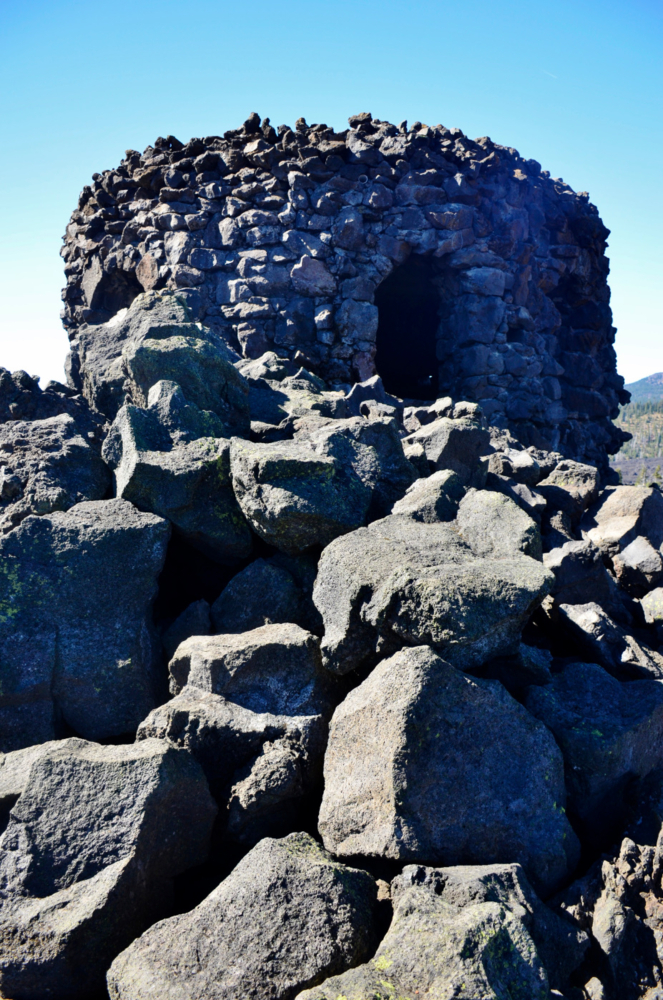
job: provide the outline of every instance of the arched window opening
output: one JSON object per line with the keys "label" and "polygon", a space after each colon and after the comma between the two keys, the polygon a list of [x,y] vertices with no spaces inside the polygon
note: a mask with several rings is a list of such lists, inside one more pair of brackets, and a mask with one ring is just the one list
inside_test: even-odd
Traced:
{"label": "arched window opening", "polygon": [[403,398],[412,398],[424,400],[437,398],[438,385],[438,363],[436,357],[436,336],[440,320],[439,315],[440,298],[433,281],[433,261],[429,258],[411,256],[405,263],[392,272],[377,289],[375,300],[379,313],[377,340],[376,367],[388,392]]}

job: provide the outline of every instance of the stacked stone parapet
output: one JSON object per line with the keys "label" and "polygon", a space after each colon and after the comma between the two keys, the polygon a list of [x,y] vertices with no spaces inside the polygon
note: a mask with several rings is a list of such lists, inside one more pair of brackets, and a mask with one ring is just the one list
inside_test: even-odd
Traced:
{"label": "stacked stone parapet", "polygon": [[605,251],[608,232],[587,195],[552,177],[538,163],[486,138],[471,140],[458,129],[382,122],[365,113],[349,118],[350,129],[340,132],[299,119],[293,130],[252,114],[240,129],[183,144],[170,135],[140,153],[130,150],[118,168],[98,174],[82,193],[65,235],[64,324],[72,341],[71,378],[76,381],[77,334],[81,327],[107,322],[145,289],[179,288],[200,320],[215,329],[240,356],[257,357],[268,349],[294,358],[335,386],[365,380],[380,370],[380,287],[399,268],[420,260],[439,299],[432,389],[421,396],[442,395],[479,402],[491,424],[512,428],[526,445],[557,450],[573,458],[606,467],[608,454],[619,449],[624,434],[611,423],[628,396],[616,368]]}

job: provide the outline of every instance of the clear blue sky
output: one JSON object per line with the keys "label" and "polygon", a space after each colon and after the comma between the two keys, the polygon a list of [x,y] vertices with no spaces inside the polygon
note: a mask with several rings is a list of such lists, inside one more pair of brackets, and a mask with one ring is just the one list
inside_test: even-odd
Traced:
{"label": "clear blue sky", "polygon": [[351,0],[285,0],[281,2],[209,0],[117,0],[108,4],[77,0],[0,0],[0,365],[60,380],[67,342],[59,321],[62,263],[58,253],[62,235],[81,188],[95,172],[117,165],[127,147],[141,150],[159,135],[173,134],[183,140],[235,128],[254,110],[274,123],[293,123],[299,116],[342,129],[349,114],[365,110],[382,119],[440,123],[517,148],[578,190],[588,190],[610,230],[611,281],[620,370],[628,382],[663,369],[663,176],[662,109],[663,3],[659,0],[557,0],[552,4],[526,0]]}

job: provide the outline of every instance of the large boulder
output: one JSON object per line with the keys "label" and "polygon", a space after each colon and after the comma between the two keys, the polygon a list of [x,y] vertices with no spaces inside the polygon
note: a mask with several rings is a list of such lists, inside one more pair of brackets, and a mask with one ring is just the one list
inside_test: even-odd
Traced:
{"label": "large boulder", "polygon": [[222,633],[238,633],[252,630],[267,624],[290,622],[303,625],[306,614],[303,595],[288,570],[259,557],[232,578],[211,607],[211,616],[215,631]]}
{"label": "large boulder", "polygon": [[379,664],[361,685],[351,692],[333,714],[324,767],[325,786],[318,826],[327,848],[340,857],[360,855],[448,864],[480,864],[518,860],[535,886],[546,894],[555,889],[573,868],[578,856],[578,843],[564,813],[565,797],[563,759],[551,733],[508,694],[500,683],[465,676],[425,646],[403,650]]}
{"label": "large boulder", "polygon": [[357,417],[328,423],[300,432],[296,440],[259,443],[233,439],[231,453],[231,469],[235,493],[245,516],[258,535],[270,544],[285,552],[299,552],[313,545],[325,545],[338,536],[387,513],[415,478],[414,470],[405,457],[393,419],[368,420]]}
{"label": "large boulder", "polygon": [[309,443],[288,440],[269,443],[260,443],[234,439],[231,446],[231,471],[234,490],[242,512],[253,529],[263,540],[285,552],[299,552],[315,544],[323,545],[340,535],[352,530],[365,522],[371,497],[370,489],[351,470],[337,463],[332,456],[318,453]]}
{"label": "large boulder", "polygon": [[589,659],[601,665],[619,680],[649,679],[663,679],[663,655],[640,644],[637,639],[614,622],[596,602],[589,602],[585,604],[562,604],[558,609],[558,623],[583,654]]}
{"label": "large boulder", "polygon": [[391,884],[394,912],[390,928],[374,956],[368,963],[331,978],[318,986],[300,993],[296,1000],[366,1000],[370,998],[421,996],[465,1000],[498,1000],[521,997],[531,1000],[547,1000],[550,996],[548,978],[532,937],[532,918],[531,893],[517,865],[504,865],[487,868],[436,869],[408,866]]}
{"label": "large boulder", "polygon": [[312,715],[329,713],[330,707],[331,679],[321,667],[318,638],[297,625],[287,623],[266,625],[244,633],[191,637],[179,646],[169,665],[171,694],[178,694],[186,684],[223,696],[254,712],[267,712],[278,715]]}
{"label": "large boulder", "polygon": [[255,1000],[290,1000],[301,991],[366,959],[376,944],[373,917],[377,893],[374,880],[366,873],[337,863],[307,834],[292,834],[282,840],[265,839],[259,843],[203,902],[190,912],[157,923],[114,960],[107,977],[110,1000],[184,1000],[192,997],[208,1000],[236,997],[251,997]]}
{"label": "large boulder", "polygon": [[390,513],[409,516],[418,522],[431,523],[454,520],[458,510],[458,505],[465,491],[457,474],[450,470],[440,470],[424,478],[417,479],[407,490],[404,496],[394,504]]}
{"label": "large boulder", "polygon": [[465,415],[451,417],[441,416],[429,423],[425,424],[403,439],[406,449],[417,446],[423,448],[426,459],[435,470],[450,469],[458,475],[463,485],[474,487],[482,487],[486,481],[487,461],[482,461],[482,456],[486,455],[490,446],[490,436],[488,431],[483,427],[480,412],[474,413],[470,411]]}
{"label": "large boulder", "polygon": [[545,553],[543,557],[544,565],[554,574],[554,581],[551,592],[557,604],[585,604],[591,601],[599,604],[615,617],[625,619],[625,610],[621,601],[618,588],[604,565],[600,550],[588,539],[582,540],[569,540]]}
{"label": "large boulder", "polygon": [[646,680],[621,683],[596,664],[572,662],[546,686],[531,686],[525,702],[528,710],[552,731],[563,753],[566,767],[570,811],[579,820],[584,834],[609,845],[613,834],[618,833],[626,812],[625,795],[634,778],[642,778],[663,763],[663,685],[658,681]]}
{"label": "large boulder", "polygon": [[581,523],[582,534],[591,540],[607,558],[612,559],[641,537],[646,538],[655,549],[660,550],[663,540],[663,496],[657,488],[638,486],[619,486],[607,488],[593,507],[588,510]]}
{"label": "large boulder", "polygon": [[166,517],[189,542],[216,560],[230,562],[248,557],[252,546],[251,533],[234,496],[230,476],[230,442],[223,438],[224,426],[218,415],[188,403],[177,383],[161,380],[149,390],[147,409],[127,404],[120,409],[103,446],[102,455],[114,473],[116,495],[132,502],[139,508]]}
{"label": "large boulder", "polygon": [[325,665],[335,673],[347,673],[376,656],[406,645],[428,644],[464,667],[475,666],[501,653],[516,652],[523,626],[553,581],[536,556],[541,552],[538,526],[511,501],[497,493],[471,490],[461,501],[455,522],[420,523],[408,515],[393,515],[335,540],[322,553],[312,599],[324,620],[325,634],[321,646]]}
{"label": "large boulder", "polygon": [[[0,842],[0,990],[3,995],[31,1000],[43,997],[64,1000],[87,997],[102,987],[105,973],[111,960],[153,921],[168,911],[173,877],[205,861],[216,810],[201,769],[188,752],[156,739],[134,745],[101,746],[72,739],[50,745],[34,756],[28,771],[24,750],[14,777],[23,772],[19,797]],[[3,768],[12,767],[10,754]]]}
{"label": "large boulder", "polygon": [[110,488],[110,476],[96,449],[92,447],[84,430],[70,414],[63,413],[43,419],[29,421],[15,420],[0,424],[0,534],[9,531],[30,514],[44,515],[57,510],[65,510],[83,500],[101,500]]}
{"label": "large boulder", "polygon": [[342,392],[328,391],[323,380],[301,368],[293,374],[274,379],[272,371],[261,377],[245,375],[249,384],[249,400],[251,420],[251,428],[254,433],[273,432],[276,427],[282,426],[284,434],[292,423],[292,419],[310,414],[316,414],[323,417],[342,418],[346,416],[345,396]]}
{"label": "large boulder", "polygon": [[105,739],[132,733],[161,696],[163,681],[159,674],[160,652],[151,621],[151,611],[170,533],[169,523],[151,514],[140,513],[124,499],[79,503],[66,512],[28,518],[0,540],[0,660],[3,684],[0,695],[1,749],[11,750],[52,739],[61,720],[86,739]]}
{"label": "large boulder", "polygon": [[[137,730],[137,740],[159,737],[190,750],[205,772],[212,794],[223,809],[227,835],[236,840],[254,842],[266,833],[283,832],[292,826],[295,810],[304,804],[304,797],[320,783],[328,727],[326,718],[320,714],[300,715],[277,714],[267,711],[253,711],[228,698],[187,685],[178,695],[150,713]],[[2,786],[2,773],[0,769],[0,790]]]}
{"label": "large boulder", "polygon": [[597,503],[586,513],[581,522],[582,535],[590,540],[600,551],[606,563],[610,565],[620,585],[634,597],[641,597],[658,584],[663,577],[663,497],[658,489],[651,487],[619,486],[605,490]]}
{"label": "large boulder", "polygon": [[205,410],[212,410],[222,419],[227,433],[249,433],[248,385],[233,363],[233,356],[213,330],[196,323],[183,297],[175,292],[151,292],[137,295],[129,308],[102,325],[82,327],[77,333],[75,351],[72,355],[70,376],[92,406],[112,420],[126,400],[143,407],[147,404],[149,389],[161,379],[175,381],[182,389],[187,400]]}
{"label": "large boulder", "polygon": [[566,513],[575,524],[580,519],[583,513],[597,498],[599,489],[600,475],[596,467],[568,459],[562,459],[547,476],[538,483],[537,490],[546,500],[549,507]]}

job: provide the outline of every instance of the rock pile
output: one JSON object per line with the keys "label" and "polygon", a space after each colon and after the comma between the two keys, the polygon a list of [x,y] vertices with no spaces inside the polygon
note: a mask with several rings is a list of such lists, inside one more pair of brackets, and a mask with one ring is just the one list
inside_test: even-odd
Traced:
{"label": "rock pile", "polygon": [[[663,996],[663,500],[657,487],[607,486],[600,468],[524,441],[468,399],[405,400],[388,392],[377,374],[343,389],[282,348],[239,359],[217,327],[197,320],[189,296],[167,288],[138,293],[122,316],[77,330],[76,389],[52,384],[43,390],[23,372],[2,378],[11,400],[0,416],[0,995],[19,1000],[385,1000],[391,998],[654,1000]],[[377,155],[374,125],[346,138],[353,156]],[[326,281],[320,257],[303,255],[292,281]],[[231,233],[242,215],[228,215],[219,229]],[[407,149],[409,132],[384,138]]]}
{"label": "rock pile", "polygon": [[[255,360],[270,350],[325,379],[333,389],[380,374],[390,392],[431,401],[446,394],[480,403],[492,425],[514,428],[520,441],[607,469],[607,453],[618,451],[625,435],[610,422],[629,398],[616,371],[605,251],[608,232],[588,198],[513,149],[482,138],[473,141],[458,129],[404,122],[396,126],[363,113],[349,118],[350,128],[338,133],[324,124],[273,127],[253,113],[240,129],[183,143],[172,136],[158,139],[141,154],[131,149],[118,167],[96,175],[81,195],[65,235],[64,323],[71,337],[70,373],[73,386],[93,394],[99,367],[111,358],[122,331],[106,334],[99,326],[119,318],[141,291],[180,290],[193,314],[241,357]],[[112,409],[117,384],[109,379],[100,410]],[[147,373],[152,355],[143,353],[136,365]],[[329,410],[336,404],[328,397],[319,407]]]}

